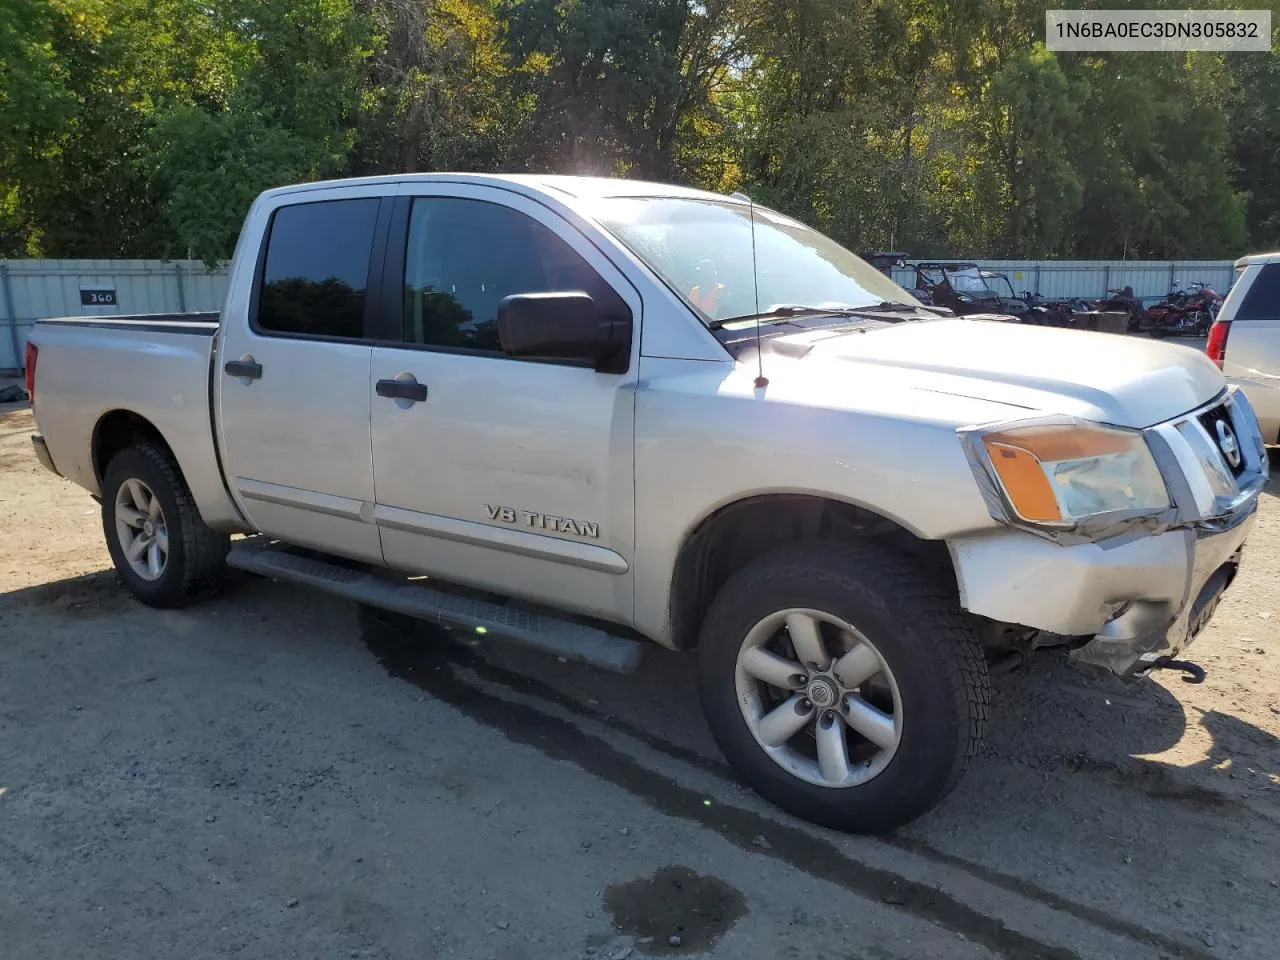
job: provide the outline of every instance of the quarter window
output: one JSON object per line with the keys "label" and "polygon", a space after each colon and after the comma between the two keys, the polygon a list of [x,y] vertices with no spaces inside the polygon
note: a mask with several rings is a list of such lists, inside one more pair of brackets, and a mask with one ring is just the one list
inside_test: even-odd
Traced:
{"label": "quarter window", "polygon": [[1262,266],[1259,274],[1254,280],[1236,314],[1235,319],[1242,320],[1271,319],[1280,318],[1280,263],[1269,263]]}
{"label": "quarter window", "polygon": [[405,269],[404,339],[409,342],[438,347],[496,352],[500,350],[497,313],[500,302],[507,296],[524,293],[586,291],[605,315],[627,315],[628,309],[619,296],[585,260],[548,228],[519,211],[493,203],[457,198],[425,198],[415,200],[411,211]]}
{"label": "quarter window", "polygon": [[364,336],[364,314],[369,265],[380,200],[369,198],[300,204],[282,207],[274,213],[269,234],[258,308],[258,325],[266,331],[284,334],[355,339]]}

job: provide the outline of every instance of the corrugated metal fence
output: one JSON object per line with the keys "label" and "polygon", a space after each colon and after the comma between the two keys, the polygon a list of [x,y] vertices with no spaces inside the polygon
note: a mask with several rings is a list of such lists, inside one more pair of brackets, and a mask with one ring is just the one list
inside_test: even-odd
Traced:
{"label": "corrugated metal fence", "polygon": [[22,367],[25,339],[36,318],[75,315],[110,315],[220,310],[225,296],[227,277],[226,270],[209,271],[201,261],[122,260],[0,260],[0,372],[13,372]]}
{"label": "corrugated metal fence", "polygon": [[[1018,296],[1026,290],[1050,298],[1076,298],[1095,299],[1105,297],[1108,290],[1131,286],[1136,297],[1152,302],[1164,299],[1174,287],[1184,288],[1193,282],[1202,282],[1225,294],[1234,281],[1233,261],[1197,261],[1175,262],[1153,261],[1044,261],[981,260],[976,262],[983,269],[1006,274]],[[910,288],[914,283],[915,272],[908,267],[893,269],[894,280]]]}
{"label": "corrugated metal fence", "polygon": [[[210,271],[199,261],[70,260],[0,260],[0,372],[14,372],[23,364],[23,346],[30,328],[36,318],[71,315],[102,315],[220,310],[228,280],[225,270]],[[1027,290],[1049,297],[1101,298],[1109,288],[1131,286],[1138,297],[1153,301],[1164,298],[1173,286],[1185,286],[1194,281],[1206,282],[1224,294],[1234,279],[1232,261],[1156,262],[1095,261],[977,261],[981,267],[1007,274],[1017,294]],[[915,282],[912,270],[894,269],[894,278],[908,287]]]}

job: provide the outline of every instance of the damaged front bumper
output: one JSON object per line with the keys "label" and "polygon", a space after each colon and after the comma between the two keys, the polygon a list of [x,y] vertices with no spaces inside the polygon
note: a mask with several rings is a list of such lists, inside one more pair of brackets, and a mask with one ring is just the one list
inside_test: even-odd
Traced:
{"label": "damaged front bumper", "polygon": [[[1206,625],[1238,569],[1242,547],[1255,521],[1258,497],[1267,479],[1268,463],[1255,416],[1242,396],[1233,394],[1147,432],[1175,502],[1177,518],[1156,533],[1135,528],[1101,540],[1050,539],[1025,530],[1010,529],[949,542],[964,608],[989,619],[1074,638],[1081,644],[1071,653],[1075,660],[1104,667],[1123,677],[1143,676],[1160,658],[1178,655]],[[1243,462],[1234,471],[1204,426],[1206,415],[1224,408],[1238,435]]]}
{"label": "damaged front bumper", "polygon": [[1123,677],[1139,676],[1147,672],[1161,657],[1173,657],[1185,650],[1208,623],[1223,595],[1234,579],[1240,562],[1241,550],[1255,519],[1253,513],[1227,533],[1204,535],[1198,531],[1187,531],[1187,564],[1191,571],[1189,586],[1181,604],[1176,606],[1161,600],[1138,599],[1132,600],[1110,619],[1088,643],[1072,651],[1071,657],[1080,662],[1104,667]]}

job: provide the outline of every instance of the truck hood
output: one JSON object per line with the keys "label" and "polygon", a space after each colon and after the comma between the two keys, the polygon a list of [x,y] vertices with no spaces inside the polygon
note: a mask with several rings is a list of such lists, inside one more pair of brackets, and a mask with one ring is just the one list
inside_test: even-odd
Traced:
{"label": "truck hood", "polygon": [[935,321],[905,322],[870,331],[815,330],[773,339],[770,351],[801,360],[801,370],[811,361],[828,361],[862,379],[879,382],[887,373],[895,387],[975,399],[1044,413],[1059,414],[1132,428],[1146,428],[1208,402],[1225,388],[1224,376],[1206,356],[1186,347],[1127,336],[959,318]]}

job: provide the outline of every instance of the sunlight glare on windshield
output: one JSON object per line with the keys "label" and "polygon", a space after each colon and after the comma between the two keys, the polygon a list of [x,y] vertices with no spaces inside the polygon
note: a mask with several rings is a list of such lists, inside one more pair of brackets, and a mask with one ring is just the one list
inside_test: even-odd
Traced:
{"label": "sunlight glare on windshield", "polygon": [[601,199],[591,211],[597,220],[683,297],[706,321],[752,313],[756,308],[755,288],[758,284],[760,310],[779,304],[835,304],[863,306],[889,301],[916,304],[916,300],[882,273],[822,234],[772,210],[755,206],[756,277],[752,272],[751,207],[740,202],[668,197],[618,197]]}

